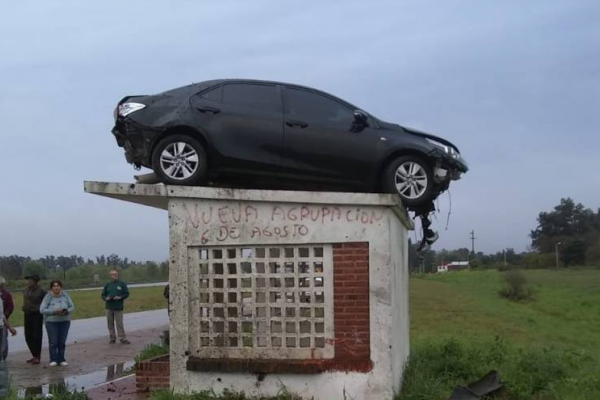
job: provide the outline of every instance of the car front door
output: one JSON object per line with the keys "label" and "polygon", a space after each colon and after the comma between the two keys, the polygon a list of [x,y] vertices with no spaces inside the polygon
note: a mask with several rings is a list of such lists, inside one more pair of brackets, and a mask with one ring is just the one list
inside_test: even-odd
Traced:
{"label": "car front door", "polygon": [[282,173],[326,181],[354,183],[364,187],[364,181],[372,176],[376,163],[377,134],[367,125],[357,126],[354,115],[354,110],[351,106],[325,94],[297,87],[284,87],[284,139],[282,165]]}
{"label": "car front door", "polygon": [[276,173],[280,166],[281,158],[283,130],[283,120],[281,88],[277,85],[252,83],[227,83],[191,98],[191,106],[196,122],[207,135],[216,154],[219,169],[223,171],[231,171]]}

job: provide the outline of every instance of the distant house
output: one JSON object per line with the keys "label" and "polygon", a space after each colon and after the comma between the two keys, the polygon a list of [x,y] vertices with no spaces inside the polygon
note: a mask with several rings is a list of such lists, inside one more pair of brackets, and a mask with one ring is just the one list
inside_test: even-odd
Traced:
{"label": "distant house", "polygon": [[437,267],[437,272],[440,273],[459,270],[466,269],[470,266],[468,261],[454,261],[454,262],[442,264]]}

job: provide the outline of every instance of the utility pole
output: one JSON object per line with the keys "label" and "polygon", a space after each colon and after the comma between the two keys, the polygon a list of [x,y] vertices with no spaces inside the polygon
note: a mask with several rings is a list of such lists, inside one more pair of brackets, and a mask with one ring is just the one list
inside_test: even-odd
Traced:
{"label": "utility pole", "polygon": [[563,245],[562,244],[562,242],[558,242],[555,246],[555,250],[556,264],[556,268],[558,269],[560,264],[559,261],[559,246]]}
{"label": "utility pole", "polygon": [[474,245],[475,239],[476,239],[474,234],[474,230],[472,230],[470,234],[470,238],[472,243],[472,249],[471,251],[473,255],[475,254],[475,250]]}
{"label": "utility pole", "polygon": [[468,263],[468,268],[469,272],[471,268],[470,260],[471,262],[471,257],[473,257],[475,256],[474,245],[475,238],[474,234],[474,230],[473,229],[470,233],[470,237],[472,246],[471,253],[469,254]]}

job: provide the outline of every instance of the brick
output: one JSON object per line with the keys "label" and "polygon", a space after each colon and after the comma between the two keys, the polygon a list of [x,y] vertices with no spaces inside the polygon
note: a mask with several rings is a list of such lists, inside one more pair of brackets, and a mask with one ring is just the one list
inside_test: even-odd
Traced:
{"label": "brick", "polygon": [[346,267],[347,268],[352,268],[354,267],[354,263],[349,261],[342,261],[334,264],[334,277],[341,273],[345,272]]}
{"label": "brick", "polygon": [[355,252],[351,249],[335,249],[333,253],[334,256],[339,255],[337,256],[344,255],[353,255],[354,253]]}
{"label": "brick", "polygon": [[349,243],[345,243],[343,244],[343,248],[368,248],[368,242],[353,242]]}

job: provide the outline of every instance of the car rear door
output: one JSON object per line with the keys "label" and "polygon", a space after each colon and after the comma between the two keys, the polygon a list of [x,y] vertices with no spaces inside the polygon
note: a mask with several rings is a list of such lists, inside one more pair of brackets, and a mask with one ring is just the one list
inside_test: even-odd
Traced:
{"label": "car rear door", "polygon": [[354,116],[354,108],[339,100],[319,92],[291,86],[285,86],[284,91],[284,139],[282,163],[282,173],[326,181],[354,183],[364,186],[366,179],[372,177],[376,163],[377,137],[369,126],[357,126]]}
{"label": "car rear door", "polygon": [[277,173],[281,160],[283,129],[282,97],[279,85],[258,83],[231,82],[202,93],[192,98],[191,105],[197,125],[207,134],[218,161],[218,169],[225,170]]}

